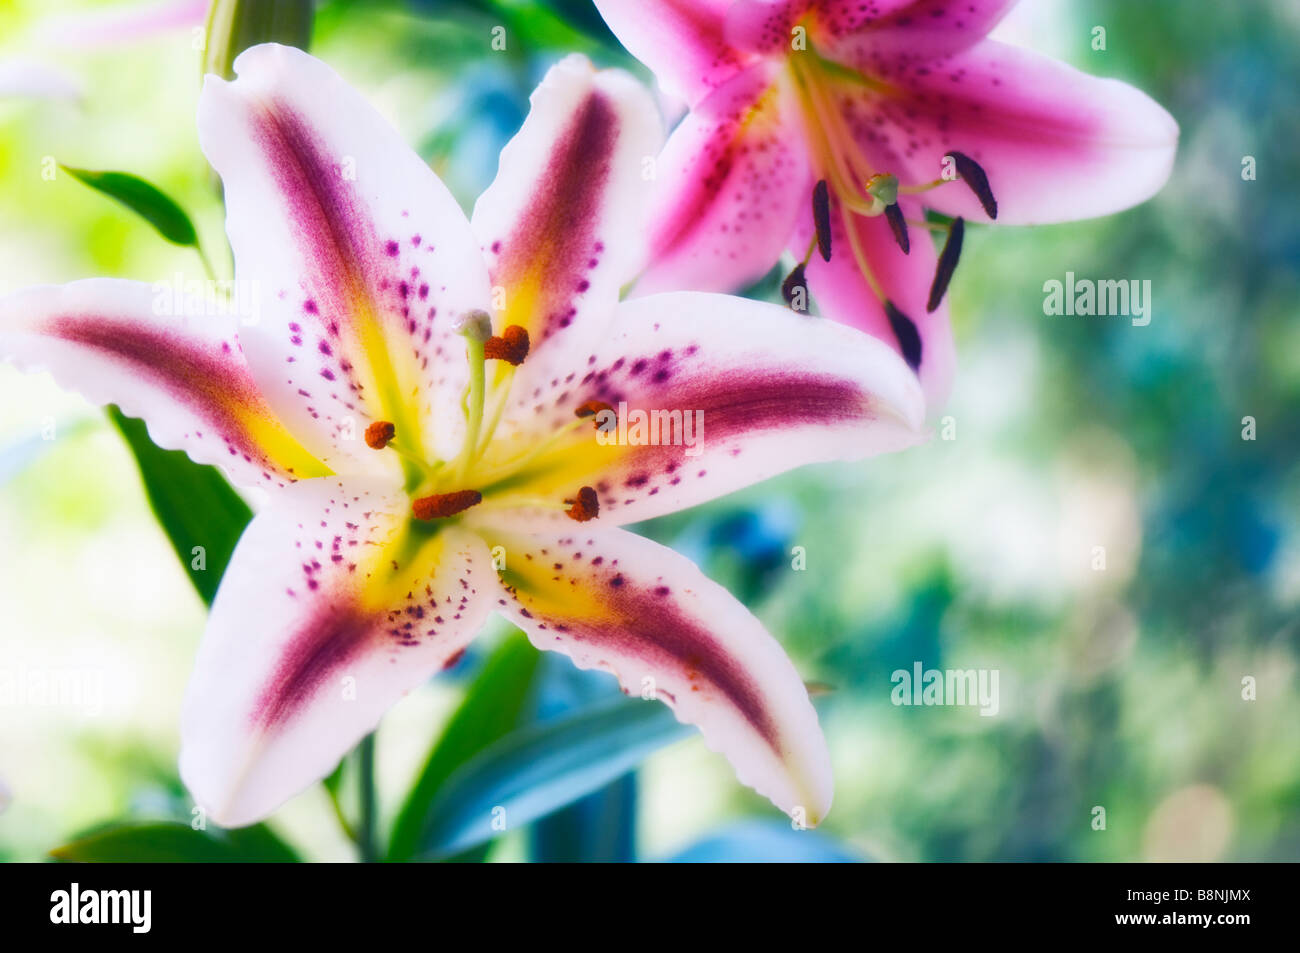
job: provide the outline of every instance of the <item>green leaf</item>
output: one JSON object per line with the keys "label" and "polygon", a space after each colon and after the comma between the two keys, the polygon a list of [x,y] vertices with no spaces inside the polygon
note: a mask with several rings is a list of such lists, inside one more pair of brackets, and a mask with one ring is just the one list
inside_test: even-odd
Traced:
{"label": "green leaf", "polygon": [[241,859],[254,862],[291,863],[301,862],[301,858],[295,849],[277,835],[266,824],[256,824],[252,826],[224,831],[224,839],[241,855]]}
{"label": "green leaf", "polygon": [[117,201],[149,222],[164,239],[175,244],[199,249],[197,233],[189,217],[179,205],[155,186],[143,179],[127,173],[79,169],[60,165],[62,169],[91,188]]}
{"label": "green leaf", "polygon": [[628,772],[605,787],[533,823],[530,832],[530,861],[537,863],[630,863],[636,860],[637,773]]}
{"label": "green leaf", "polygon": [[406,861],[414,856],[431,821],[430,806],[450,776],[470,759],[517,727],[521,722],[539,664],[540,654],[516,629],[488,660],[430,752],[396,819],[390,839],[387,860]]}
{"label": "green leaf", "polygon": [[122,862],[129,863],[158,862],[169,863],[182,862],[228,863],[241,862],[293,862],[299,859],[295,852],[262,824],[239,830],[215,832],[194,830],[189,825],[176,822],[146,822],[115,825],[92,833],[51,851],[52,857],[64,861],[90,863]]}
{"label": "green leaf", "polygon": [[204,602],[210,605],[238,539],[252,516],[250,508],[214,467],[194,463],[182,451],[161,450],[150,440],[143,422],[124,416],[116,406],[109,406],[109,416],[126,441],[135,457],[149,502],[188,575]]}
{"label": "green leaf", "polygon": [[435,859],[460,852],[498,836],[499,818],[514,830],[597,790],[636,767],[653,752],[683,736],[688,731],[664,704],[619,699],[612,704],[601,704],[562,719],[536,724],[510,734],[475,757],[449,779],[429,809],[431,823],[421,843],[426,858]]}

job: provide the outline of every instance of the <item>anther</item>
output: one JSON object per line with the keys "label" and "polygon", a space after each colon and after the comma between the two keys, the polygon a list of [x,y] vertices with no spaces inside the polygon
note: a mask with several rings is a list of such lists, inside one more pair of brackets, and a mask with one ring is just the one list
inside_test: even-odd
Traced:
{"label": "anther", "polygon": [[831,258],[831,236],[829,192],[826,180],[822,179],[817,182],[814,188],[812,196],[812,208],[818,248],[824,261],[829,262]]}
{"label": "anther", "polygon": [[454,516],[481,502],[482,494],[476,490],[461,490],[443,494],[436,494],[412,500],[412,513],[418,520],[430,520]]}
{"label": "anther", "polygon": [[614,411],[614,408],[609,404],[605,402],[597,400],[588,400],[577,407],[574,411],[575,416],[579,418],[593,417],[604,411]]}
{"label": "anther", "polygon": [[808,309],[807,305],[808,291],[804,263],[799,263],[792,271],[783,282],[781,291],[786,304],[793,310],[800,313],[806,313]]}
{"label": "anther", "polygon": [[922,357],[922,342],[917,327],[913,321],[887,299],[884,303],[886,314],[899,345],[901,353],[905,361],[914,372],[919,369]]}
{"label": "anther", "polygon": [[930,291],[927,307],[927,312],[933,312],[941,302],[957,265],[961,252],[964,233],[964,220],[958,216],[951,224],[948,238],[940,255],[934,279]]}
{"label": "anther", "polygon": [[579,491],[576,499],[565,499],[565,504],[571,504],[566,513],[570,518],[578,522],[585,522],[597,517],[599,510],[599,500],[596,492],[591,486],[583,486]]}
{"label": "anther", "polygon": [[998,208],[996,200],[990,188],[986,173],[978,163],[964,154],[956,151],[947,153],[954,163],[957,173],[977,197],[986,214],[992,219],[997,219]]}
{"label": "anther", "polygon": [[395,438],[395,425],[387,421],[375,421],[368,425],[365,432],[365,442],[370,448],[378,450],[385,448]]}
{"label": "anther", "polygon": [[504,329],[502,335],[488,338],[484,344],[484,358],[489,359],[503,360],[514,366],[521,364],[529,353],[530,342],[527,330],[517,325],[510,325]]}
{"label": "anther", "polygon": [[885,216],[896,242],[905,255],[910,251],[910,243],[906,221],[898,204],[896,202],[885,207]]}

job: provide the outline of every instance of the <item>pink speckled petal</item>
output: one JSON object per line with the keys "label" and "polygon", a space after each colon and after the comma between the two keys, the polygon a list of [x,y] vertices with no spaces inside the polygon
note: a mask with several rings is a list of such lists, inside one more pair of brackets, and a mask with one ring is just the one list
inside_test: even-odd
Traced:
{"label": "pink speckled petal", "polygon": [[[883,215],[872,218],[851,216],[866,260],[888,299],[914,324],[920,340],[919,362],[916,369],[925,393],[928,411],[932,416],[942,409],[950,392],[955,366],[955,354],[946,296],[934,313],[927,313],[926,305],[938,258],[936,247],[928,231],[911,228],[909,254],[902,253]],[[828,318],[859,329],[886,343],[901,356],[904,351],[899,331],[893,327],[881,303],[857,265],[838,200],[832,197],[832,246],[835,250],[829,264],[814,254],[807,268],[808,287],[820,312]],[[791,248],[802,255],[814,233],[811,211],[802,215]],[[923,216],[918,201],[904,199],[899,204],[906,217],[916,220]]]}
{"label": "pink speckled petal", "polygon": [[219,465],[231,480],[243,486],[272,487],[330,472],[285,429],[259,392],[239,346],[234,315],[201,312],[197,297],[192,306],[169,285],[154,286],[115,279],[92,279],[64,285],[33,287],[0,300],[0,357],[28,370],[48,369],[59,383],[98,404],[117,403],[127,415],[145,418],[152,439],[164,448],[184,450],[197,462]]}
{"label": "pink speckled petal", "polygon": [[279,493],[251,524],[238,545],[213,606],[182,711],[181,776],[197,802],[223,827],[254,823],[331,770],[404,694],[422,684],[465,648],[490,612],[495,585],[490,555],[479,538],[454,528],[412,537],[406,496],[373,479],[328,477],[299,483]]}
{"label": "pink speckled petal", "polygon": [[[852,109],[855,131],[878,168],[896,173],[906,183],[932,180],[941,176],[943,156],[950,150],[961,151],[983,165],[998,203],[999,224],[1054,223],[1113,213],[1146,200],[1161,188],[1171,172],[1179,131],[1174,119],[1146,94],[1120,81],[1096,78],[1038,54],[993,41],[983,41],[967,51],[923,64],[898,62],[874,68],[876,77],[897,87],[893,94],[864,93]],[[924,203],[948,214],[988,221],[973,194],[959,183],[925,194]]]}
{"label": "pink speckled petal", "polygon": [[667,703],[682,722],[698,726],[707,745],[727,757],[740,780],[810,827],[822,821],[833,798],[830,760],[818,721],[800,676],[782,648],[746,608],[687,559],[658,544],[619,529],[582,525],[556,534],[520,534],[505,521],[482,531],[489,544],[504,546],[505,562],[497,608],[524,630],[537,648],[562,652],[583,669],[597,668],[615,674],[626,693]]}
{"label": "pink speckled petal", "polygon": [[[735,0],[727,11],[725,33],[727,40],[736,48],[763,57],[781,57],[801,48],[807,49],[807,27],[815,19],[810,15],[815,9],[817,0]],[[796,27],[801,27],[804,32],[800,35]]]}
{"label": "pink speckled petal", "polygon": [[863,0],[820,0],[814,33],[819,49],[830,58],[863,65],[881,61],[902,62],[927,60],[964,49],[982,40],[1015,4],[1017,0]]}
{"label": "pink speckled petal", "polygon": [[[574,420],[574,409],[591,400],[610,405],[629,426],[600,437],[594,419],[500,492],[502,498],[562,500],[586,484],[598,491],[600,521],[623,524],[668,513],[720,496],[800,465],[835,460],[853,460],[908,447],[923,439],[924,402],[916,377],[892,349],[863,333],[826,320],[793,314],[782,307],[746,299],[704,293],[667,293],[622,302],[610,337],[594,346],[577,369],[535,391],[517,394],[511,413],[538,432],[550,432]],[[641,438],[635,429],[634,412],[644,413],[647,423]]]}
{"label": "pink speckled petal", "polygon": [[223,179],[237,279],[258,296],[260,320],[240,333],[250,366],[276,410],[299,432],[320,435],[313,446],[326,462],[345,460],[344,472],[390,464],[392,455],[373,454],[360,437],[371,420],[391,420],[408,449],[453,452],[460,442],[459,396],[466,379],[463,339],[451,332],[451,322],[466,311],[491,305],[487,272],[465,216],[446,188],[374,108],[324,63],[296,49],[270,44],[247,49],[234,64],[239,79],[228,83],[209,75],[200,99],[198,125],[203,150]]}
{"label": "pink speckled petal", "polygon": [[748,64],[751,58],[730,45],[725,38],[725,23],[729,0],[594,0],[596,6],[610,28],[629,52],[652,70],[664,91],[691,104],[698,102]]}
{"label": "pink speckled petal", "polygon": [[651,227],[651,263],[636,286],[637,295],[678,290],[737,291],[766,273],[774,265],[790,236],[798,210],[811,204],[812,177],[798,114],[766,63],[749,68],[710,96],[680,124],[670,137],[658,164],[656,197]]}
{"label": "pink speckled petal", "polygon": [[550,374],[555,361],[565,362],[567,348],[601,335],[612,314],[621,289],[644,265],[645,207],[650,193],[645,170],[662,147],[662,130],[654,104],[645,88],[621,70],[595,71],[585,58],[574,54],[553,67],[531,96],[531,110],[521,129],[502,152],[497,177],[476,203],[472,223],[490,266],[492,284],[497,296],[497,329],[514,324],[528,330],[531,347],[520,377]]}

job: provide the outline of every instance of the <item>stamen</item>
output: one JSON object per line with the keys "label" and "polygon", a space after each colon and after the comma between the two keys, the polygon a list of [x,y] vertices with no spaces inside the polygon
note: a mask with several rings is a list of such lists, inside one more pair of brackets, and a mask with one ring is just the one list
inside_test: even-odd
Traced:
{"label": "stamen", "polygon": [[954,180],[940,177],[934,180],[920,184],[908,186],[899,185],[899,193],[908,195],[921,194],[943,186]]}
{"label": "stamen", "polygon": [[998,208],[996,200],[991,190],[985,171],[977,162],[960,152],[953,151],[946,154],[954,160],[957,173],[977,197],[985,213],[992,219],[997,219]]}
{"label": "stamen", "polygon": [[[805,272],[805,263],[798,263],[783,282],[781,290],[787,306],[797,313],[807,313],[808,290]],[[803,307],[797,307],[796,296],[802,291]]]}
{"label": "stamen", "polygon": [[922,357],[922,342],[916,324],[889,300],[884,300],[884,307],[892,329],[899,344],[901,353],[905,361],[914,372],[918,371]]}
{"label": "stamen", "polygon": [[951,224],[948,238],[941,253],[927,304],[927,312],[933,312],[938,307],[947,289],[960,257],[964,234],[964,220],[958,216]]}
{"label": "stamen", "polygon": [[872,291],[881,302],[885,301],[886,297],[868,262],[853,220],[847,209],[841,206],[841,210],[844,227],[849,237],[855,261],[860,272],[866,280]]}
{"label": "stamen", "polygon": [[591,486],[583,486],[578,492],[576,500],[565,499],[565,504],[572,504],[566,513],[570,518],[578,522],[585,522],[597,517],[599,510],[599,503],[596,491]]}
{"label": "stamen", "polygon": [[818,248],[824,261],[829,262],[831,258],[831,231],[829,193],[826,179],[821,179],[815,185],[812,196],[812,210]]}
{"label": "stamen", "polygon": [[365,432],[365,442],[371,448],[377,450],[384,449],[394,439],[396,430],[395,426],[392,422],[384,421],[376,421],[369,424]]}
{"label": "stamen", "polygon": [[[577,418],[597,417],[604,412],[616,413],[615,408],[605,402],[597,400],[589,400],[575,408],[574,414]],[[601,430],[601,424],[599,418],[593,422],[597,430]]]}
{"label": "stamen", "polygon": [[515,372],[515,366],[508,366],[498,379],[496,386],[495,406],[487,425],[482,428],[482,435],[474,452],[474,460],[480,459],[489,447],[504,414],[509,398]]}
{"label": "stamen", "polygon": [[454,516],[482,502],[482,494],[476,490],[461,490],[448,493],[431,495],[412,500],[412,513],[418,519],[426,521]]}
{"label": "stamen", "polygon": [[530,342],[527,330],[517,325],[510,325],[504,329],[502,336],[489,337],[484,344],[484,358],[503,360],[514,366],[520,365],[529,353]]}
{"label": "stamen", "polygon": [[897,243],[904,254],[910,254],[910,243],[907,225],[899,205],[895,202],[886,206],[885,211],[886,219]]}

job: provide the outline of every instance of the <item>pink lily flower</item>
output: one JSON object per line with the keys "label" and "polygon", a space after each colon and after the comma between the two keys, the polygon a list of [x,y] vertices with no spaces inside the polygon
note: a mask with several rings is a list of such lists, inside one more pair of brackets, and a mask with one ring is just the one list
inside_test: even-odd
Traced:
{"label": "pink lily flower", "polygon": [[[944,292],[956,261],[964,225],[954,225],[942,263],[928,237],[916,233],[926,207],[963,220],[1009,224],[1053,223],[1109,214],[1143,201],[1159,190],[1170,175],[1178,134],[1175,120],[1148,96],[1121,82],[1094,78],[1051,59],[985,38],[1016,0],[594,0],[613,32],[655,74],[664,90],[686,101],[692,110],[670,137],[657,169],[662,191],[651,227],[651,263],[637,293],[682,289],[736,291],[768,271],[787,247],[806,267],[806,286],[824,314],[867,331],[892,345],[917,369],[932,409],[941,407],[950,389],[955,357]],[[819,214],[828,260],[812,253]],[[816,181],[828,183],[825,198],[810,201]],[[798,269],[787,287],[802,283]]]}
{"label": "pink lily flower", "polygon": [[[618,527],[690,506],[806,462],[862,458],[919,441],[925,402],[911,370],[880,341],[828,321],[807,325],[776,306],[714,294],[674,293],[618,303],[619,290],[639,269],[645,187],[640,169],[663,139],[648,93],[624,73],[595,71],[579,56],[558,63],[533,95],[531,112],[469,222],[442,183],[365,100],[319,60],[292,48],[264,44],[240,55],[232,83],[208,76],[197,114],[202,147],[224,182],[238,289],[257,289],[258,320],[174,312],[147,284],[103,278],[27,290],[0,302],[0,354],[147,421],[151,437],[270,495],[235,551],[213,606],[182,714],[181,776],[198,802],[227,827],[252,823],[331,770],[398,699],[458,657],[494,610],[524,629],[536,646],[614,673],[627,691],[659,697],[733,763],[739,779],[812,825],[825,816],[832,795],[828,752],[802,681],[779,645],[742,605],[678,554]],[[692,441],[638,441],[630,435],[633,415],[648,411],[703,420]]]}

